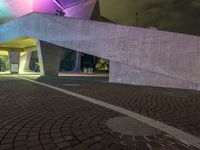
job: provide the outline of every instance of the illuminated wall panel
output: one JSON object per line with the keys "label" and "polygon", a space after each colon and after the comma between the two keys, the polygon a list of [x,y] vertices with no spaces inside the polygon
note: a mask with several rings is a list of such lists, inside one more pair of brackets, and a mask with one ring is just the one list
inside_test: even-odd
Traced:
{"label": "illuminated wall panel", "polygon": [[54,3],[53,0],[34,0],[33,5],[33,11],[35,12],[39,12],[51,14],[55,14],[56,12],[56,10],[61,10],[61,8]]}
{"label": "illuminated wall panel", "polygon": [[65,16],[68,17],[79,18],[86,19],[90,19],[92,13],[94,9],[95,5],[97,1],[98,0],[53,0],[54,3],[58,6],[65,12]]}
{"label": "illuminated wall panel", "polygon": [[68,7],[72,5],[74,5],[81,2],[86,1],[88,0],[53,0],[56,1],[61,4],[64,8]]}
{"label": "illuminated wall panel", "polygon": [[63,0],[34,0],[33,5],[33,11],[36,12],[41,12],[45,13],[54,14],[56,13],[56,10],[61,10],[65,12],[65,16],[68,17],[80,18],[84,19],[88,19],[90,18],[95,6],[96,2],[96,0],[67,0],[69,1]]}
{"label": "illuminated wall panel", "polygon": [[71,5],[71,7],[67,7],[64,9],[65,15],[66,16],[77,18],[88,19],[90,19],[91,16],[95,6],[96,2],[96,0],[88,0],[84,1],[81,1],[83,2],[76,4],[78,5]]}

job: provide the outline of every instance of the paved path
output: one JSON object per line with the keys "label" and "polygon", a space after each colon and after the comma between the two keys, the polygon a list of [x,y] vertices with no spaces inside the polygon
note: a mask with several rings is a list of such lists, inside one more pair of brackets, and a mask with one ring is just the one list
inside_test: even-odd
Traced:
{"label": "paved path", "polygon": [[[123,115],[110,110],[62,93],[49,88],[37,85],[33,83],[11,77],[0,77],[0,150],[83,150],[135,150],[166,149],[173,150],[196,149],[180,142],[163,132],[159,134],[151,136],[130,136],[121,134],[113,131],[107,127],[106,122],[108,120],[115,117],[120,117]],[[162,99],[162,94],[155,92],[157,94],[151,93],[155,90],[148,90],[145,92],[150,92],[149,95],[154,95],[158,97],[154,103],[149,103],[154,99],[146,99],[141,95],[146,95],[140,91],[145,91],[143,88],[130,86],[110,84],[93,81],[75,80],[67,80],[63,78],[41,78],[37,80],[58,86],[103,100],[138,112],[142,114],[152,105],[154,106],[154,110],[151,108],[146,115],[151,116],[151,110],[158,115],[160,106],[165,109],[163,114],[171,114],[173,119],[173,110],[176,117],[176,109],[173,109],[172,104],[164,108],[165,104]],[[188,94],[185,92],[181,93],[177,93],[186,101]],[[199,102],[196,98],[195,105],[191,102],[197,110],[198,110]],[[134,98],[136,93],[137,93],[141,102],[133,102],[139,98]],[[190,93],[189,96],[195,97],[197,93]],[[81,86],[67,86],[70,84],[75,84],[75,83]],[[191,105],[188,109],[186,105],[184,110],[189,112]],[[143,97],[146,104],[142,103]],[[162,93],[164,90],[157,89]],[[177,104],[182,105],[182,101]],[[162,117],[167,119],[167,115]],[[197,117],[190,114],[193,118]],[[199,111],[193,111],[197,114]],[[179,119],[183,118],[181,114]],[[165,100],[167,105],[169,102]],[[186,118],[190,118],[186,114]],[[172,93],[167,93],[167,96]],[[174,99],[177,101],[181,99]],[[187,127],[188,122],[185,123]],[[157,117],[157,115],[151,117]],[[198,132],[198,128],[195,130]]]}
{"label": "paved path", "polygon": [[[167,124],[187,132],[192,134],[200,138],[200,92],[185,90],[158,88],[149,87],[133,86],[118,84],[111,84],[105,83],[103,78],[99,78],[101,82],[95,82],[99,79],[95,78],[94,77],[94,81],[82,78],[73,78],[69,79],[65,78],[39,78],[38,81],[44,82],[59,87],[78,93],[110,103],[127,109],[160,121]],[[81,86],[67,86],[67,84],[78,84]]]}

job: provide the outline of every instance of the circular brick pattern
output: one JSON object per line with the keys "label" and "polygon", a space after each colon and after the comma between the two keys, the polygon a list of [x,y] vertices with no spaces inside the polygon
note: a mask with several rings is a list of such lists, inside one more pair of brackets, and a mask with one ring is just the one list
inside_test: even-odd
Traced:
{"label": "circular brick pattern", "polygon": [[[108,83],[97,82],[95,77],[95,81],[88,80],[90,79],[85,80],[81,78],[48,78],[46,77],[38,79],[39,81],[47,83],[77,93],[103,101],[110,103],[114,105],[122,107],[140,114],[154,119],[184,131],[189,133],[200,138],[200,92],[193,91],[189,90],[183,90],[166,88],[148,87],[128,85]],[[67,87],[62,85],[66,83],[73,84],[77,84],[77,83],[81,85],[81,87]]]}
{"label": "circular brick pattern", "polygon": [[[176,140],[167,134],[162,132],[158,134],[147,136],[143,135],[139,136],[130,136],[119,133],[112,130],[107,126],[106,122],[112,118],[121,117],[121,114],[109,110],[73,97],[48,88],[25,81],[10,77],[0,77],[0,90],[9,96],[4,99],[0,100],[0,150],[136,150],[143,150],[172,149],[176,150],[189,149],[196,149],[186,145]],[[101,99],[106,95],[102,95]],[[93,88],[90,92],[95,90]]]}
{"label": "circular brick pattern", "polygon": [[112,130],[120,133],[124,135],[139,136],[151,136],[156,135],[161,133],[161,131],[152,127],[151,127],[148,125],[131,118],[124,116],[122,117],[117,117],[109,119],[106,123],[111,130],[112,128]]}

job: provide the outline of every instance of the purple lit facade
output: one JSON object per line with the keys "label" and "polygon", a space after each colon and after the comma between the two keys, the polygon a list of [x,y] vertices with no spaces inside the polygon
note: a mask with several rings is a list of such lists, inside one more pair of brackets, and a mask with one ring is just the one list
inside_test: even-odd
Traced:
{"label": "purple lit facade", "polygon": [[[90,19],[91,15],[93,11],[97,0],[28,0],[24,1],[20,0],[13,0],[5,1],[7,0],[2,0],[1,4],[2,3],[9,7],[5,9],[10,13],[6,13],[10,15],[10,19],[19,17],[32,12],[38,12],[51,14],[55,14],[57,9],[58,10],[65,12],[65,16],[68,17],[78,18],[85,19]],[[1,19],[3,20],[3,18],[0,18]]]}
{"label": "purple lit facade", "polygon": [[68,0],[70,1],[62,0],[53,0],[56,5],[58,6],[65,12],[65,16],[67,17],[80,18],[84,19],[88,19],[90,18],[95,6],[95,5],[97,1],[98,0]]}
{"label": "purple lit facade", "polygon": [[33,0],[33,12],[38,12],[51,14],[55,14],[56,12],[56,10],[61,10],[60,7],[57,6],[53,1],[54,0]]}

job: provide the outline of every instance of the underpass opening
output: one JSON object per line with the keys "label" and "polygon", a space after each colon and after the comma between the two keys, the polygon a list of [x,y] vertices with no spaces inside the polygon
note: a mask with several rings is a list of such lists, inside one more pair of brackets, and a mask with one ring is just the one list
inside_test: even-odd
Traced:
{"label": "underpass opening", "polygon": [[40,64],[38,58],[37,40],[29,37],[23,37],[4,43],[0,44],[0,62],[1,60],[0,67],[0,74],[40,74]]}
{"label": "underpass opening", "polygon": [[59,72],[59,75],[62,76],[103,76],[108,77],[109,75],[109,60],[95,56],[88,54],[84,53],[69,49],[63,48],[63,53],[61,57]]}

